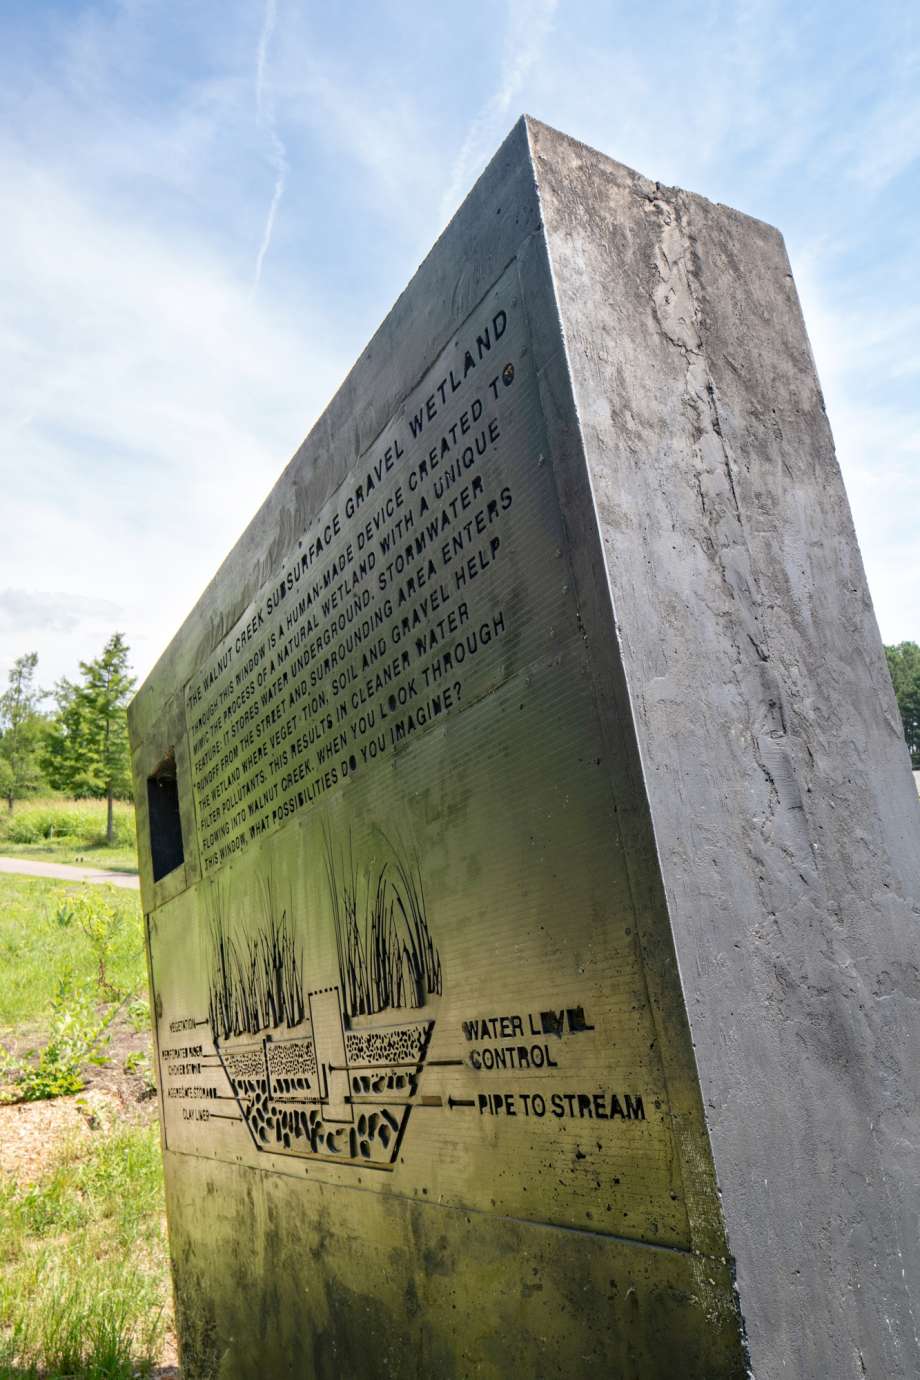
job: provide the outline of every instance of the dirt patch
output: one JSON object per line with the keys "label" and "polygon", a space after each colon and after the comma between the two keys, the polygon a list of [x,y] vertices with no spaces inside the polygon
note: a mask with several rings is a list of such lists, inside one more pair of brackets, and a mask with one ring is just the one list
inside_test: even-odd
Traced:
{"label": "dirt patch", "polygon": [[181,1380],[181,1371],[178,1365],[178,1357],[175,1338],[171,1333],[165,1343],[161,1365],[155,1368],[151,1373],[152,1380]]}
{"label": "dirt patch", "polygon": [[[88,1097],[92,1092],[114,1100],[125,1114],[146,1102],[148,1116],[156,1116],[155,1059],[151,1036],[148,1030],[136,1031],[125,1016],[121,1014],[108,1030],[109,1040],[101,1052],[107,1061],[102,1064],[87,1064],[83,1067],[84,1089],[74,1097],[55,1098],[53,1105],[63,1106]],[[0,1032],[0,1042],[16,1060],[25,1058],[29,1051],[39,1048],[48,1035],[38,1027],[20,1028],[16,1032]],[[15,1096],[15,1088],[7,1083],[0,1091],[7,1097]],[[47,1107],[50,1103],[16,1104]],[[0,1105],[0,1113],[10,1110]],[[0,1166],[2,1166],[2,1147],[0,1147]]]}
{"label": "dirt patch", "polygon": [[114,1110],[111,1099],[96,1093],[87,1096],[82,1107],[78,1096],[0,1107],[0,1174],[12,1179],[21,1187],[36,1183],[49,1167],[62,1141],[73,1137],[89,1139],[92,1133],[91,1120]]}
{"label": "dirt patch", "polygon": [[[137,1033],[126,1019],[119,1019],[112,1028],[104,1066],[88,1065],[84,1068],[85,1088],[75,1095],[40,1101],[0,1105],[0,1172],[22,1185],[36,1183],[50,1163],[60,1142],[67,1136],[86,1137],[107,1121],[129,1119],[147,1121],[156,1119],[157,1109],[151,1039],[147,1032]],[[4,1045],[17,1056],[41,1043],[42,1035],[34,1031],[4,1038]],[[8,1096],[16,1091],[10,1087],[4,1090]]]}
{"label": "dirt patch", "polygon": [[62,1141],[88,1139],[104,1124],[129,1119],[152,1122],[157,1116],[156,1100],[141,1086],[141,1097],[132,1085],[140,1085],[140,1079],[113,1075],[114,1087],[90,1086],[76,1095],[40,1101],[0,1105],[0,1175],[13,1179],[20,1187],[36,1183],[50,1166]]}
{"label": "dirt patch", "polygon": [[116,1097],[126,1110],[146,1102],[150,1116],[156,1116],[155,1059],[151,1034],[147,1028],[140,1032],[134,1030],[129,1021],[123,1017],[116,1020],[110,1029],[111,1040],[105,1050],[108,1063],[99,1066],[89,1065],[83,1070],[87,1090],[93,1090]]}

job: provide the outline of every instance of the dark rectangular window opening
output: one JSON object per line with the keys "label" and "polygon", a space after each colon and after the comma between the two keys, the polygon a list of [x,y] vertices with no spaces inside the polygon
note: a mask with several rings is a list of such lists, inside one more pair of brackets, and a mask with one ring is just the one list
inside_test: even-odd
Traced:
{"label": "dark rectangular window opening", "polygon": [[182,864],[184,859],[174,748],[172,747],[147,782],[150,840],[154,881],[159,881]]}

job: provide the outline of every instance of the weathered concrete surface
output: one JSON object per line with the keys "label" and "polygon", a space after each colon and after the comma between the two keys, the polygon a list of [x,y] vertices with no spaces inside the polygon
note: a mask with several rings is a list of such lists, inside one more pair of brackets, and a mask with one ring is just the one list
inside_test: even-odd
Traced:
{"label": "weathered concrete surface", "polygon": [[[916,1286],[916,933],[918,807],[811,360],[780,238],[771,228],[650,182],[536,123],[522,121],[499,151],[137,696],[130,713],[160,1075],[169,1214],[184,1374],[195,1377],[617,1376],[719,1380],[870,1375],[905,1380],[918,1370],[909,1291]],[[482,524],[502,537],[469,568],[475,619],[502,616],[502,630],[461,677],[448,709],[362,771],[356,724],[348,720],[339,777],[290,778],[317,750],[300,736],[283,766],[257,756],[278,696],[308,697],[308,681],[283,682],[270,637],[295,639],[278,594],[387,445],[402,442],[392,482],[378,471],[373,504],[430,453],[408,422],[430,400],[446,429],[470,409],[464,354],[488,321],[503,353],[483,398],[498,440],[482,466]],[[334,895],[373,858],[394,876],[392,836],[413,842],[439,967],[415,999],[386,1006],[425,1025],[422,1053],[386,1065],[397,1140],[391,1160],[347,1137],[383,1087],[375,1006],[354,1006]],[[243,1016],[224,970],[274,937],[306,1005],[269,1022]],[[148,783],[176,780],[184,860],[154,882],[149,844]],[[553,1030],[546,1067],[482,1063],[501,1054],[470,1028],[482,1016],[500,1033]],[[407,597],[429,639],[441,618],[418,600],[454,569],[450,551]],[[406,647],[393,612],[380,625],[388,663]],[[346,703],[336,698],[298,712],[298,734]],[[313,1061],[297,1085],[281,1077],[286,1049]],[[377,540],[368,506],[338,540]],[[391,916],[407,898],[381,881]],[[420,686],[436,663],[408,658]],[[323,1136],[304,1132],[313,1104]],[[370,1065],[336,1042],[356,1039]]]}
{"label": "weathered concrete surface", "polygon": [[641,759],[732,1255],[755,1376],[911,1376],[920,1372],[917,1326],[920,1280],[920,1122],[918,1116],[920,817],[889,677],[782,237],[770,227],[680,191],[660,187],[556,134],[533,127],[537,174],[586,457],[607,564],[610,602]]}

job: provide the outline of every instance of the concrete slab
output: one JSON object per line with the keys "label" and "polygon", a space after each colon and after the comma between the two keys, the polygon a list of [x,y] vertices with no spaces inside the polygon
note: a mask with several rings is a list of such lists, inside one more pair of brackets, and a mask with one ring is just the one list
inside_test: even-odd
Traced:
{"label": "concrete slab", "polygon": [[917,798],[785,250],[773,228],[649,180],[533,121],[522,121],[496,155],[138,694],[130,712],[183,1372],[189,1376],[456,1377],[680,1377],[684,1380],[878,1375],[903,1380],[920,1372],[911,1293],[920,1272],[917,1214],[920,1002],[913,958],[918,913]]}

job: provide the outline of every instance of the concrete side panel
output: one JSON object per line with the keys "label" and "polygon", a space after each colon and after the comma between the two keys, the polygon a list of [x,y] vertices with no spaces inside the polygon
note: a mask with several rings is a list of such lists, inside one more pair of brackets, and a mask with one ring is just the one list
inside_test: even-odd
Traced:
{"label": "concrete side panel", "polygon": [[[535,183],[528,126],[517,126],[260,509],[133,703],[131,724],[183,1373],[196,1377],[497,1375],[684,1376],[689,1380],[741,1380],[746,1361],[705,1118],[588,468],[597,422],[578,413]],[[150,778],[176,784],[184,859],[155,877],[147,806]],[[664,416],[679,377],[662,347],[658,400]],[[612,283],[604,302],[645,323],[626,286]],[[646,235],[642,211],[627,233]]]}
{"label": "concrete side panel", "polygon": [[920,897],[920,814],[845,495],[782,240],[772,227],[651,182],[539,125],[531,124],[536,168],[573,389],[607,564],[608,590],[635,727],[754,1373],[769,1380],[785,1375],[913,1377],[920,1366],[915,1320],[918,1282],[918,1046],[920,1002],[915,951]]}

